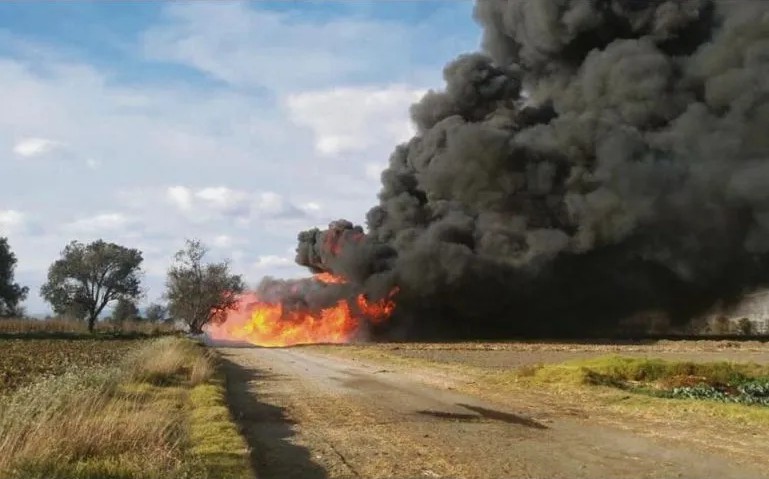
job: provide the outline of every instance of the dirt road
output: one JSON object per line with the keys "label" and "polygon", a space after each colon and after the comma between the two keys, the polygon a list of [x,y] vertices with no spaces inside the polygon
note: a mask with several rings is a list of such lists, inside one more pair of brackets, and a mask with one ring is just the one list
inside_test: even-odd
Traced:
{"label": "dirt road", "polygon": [[514,410],[419,380],[425,375],[360,361],[333,357],[304,349],[221,348],[226,363],[231,403],[252,449],[252,462],[259,478],[403,478],[426,477],[467,478],[562,477],[769,477],[769,471],[752,464],[743,464],[671,439],[659,439],[591,422],[589,418],[577,418],[536,412],[536,408]]}

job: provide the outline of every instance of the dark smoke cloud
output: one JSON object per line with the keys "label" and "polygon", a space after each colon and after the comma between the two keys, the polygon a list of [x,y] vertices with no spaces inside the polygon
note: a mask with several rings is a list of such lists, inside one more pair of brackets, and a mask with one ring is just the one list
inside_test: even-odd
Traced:
{"label": "dark smoke cloud", "polygon": [[396,148],[383,175],[380,202],[367,215],[367,231],[341,219],[325,231],[313,230],[300,233],[297,262],[316,272],[329,271],[346,276],[356,288],[379,296],[396,284],[400,289],[395,327],[413,336],[478,336],[603,331],[634,311],[665,310],[674,321],[685,321],[719,300],[734,298],[769,281],[769,2],[761,0],[478,0],[474,16],[484,29],[483,52],[460,56],[444,68],[445,90],[428,92],[410,111],[419,134]]}

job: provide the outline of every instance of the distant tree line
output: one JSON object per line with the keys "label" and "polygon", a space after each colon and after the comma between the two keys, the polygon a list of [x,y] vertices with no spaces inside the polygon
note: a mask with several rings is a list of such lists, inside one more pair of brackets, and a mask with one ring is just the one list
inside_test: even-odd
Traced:
{"label": "distant tree line", "polygon": [[[141,251],[102,240],[86,244],[73,240],[61,251],[60,257],[49,266],[46,282],[40,288],[40,294],[57,315],[87,322],[89,332],[94,330],[96,323],[107,308],[112,310],[109,320],[116,323],[143,320],[157,322],[182,320],[193,334],[201,334],[206,323],[221,319],[224,313],[235,306],[237,296],[245,287],[242,276],[232,273],[229,262],[208,263],[204,261],[208,250],[199,240],[187,240],[186,246],[175,254],[173,263],[167,272],[165,298],[167,304],[151,303],[142,315],[137,305],[146,292],[141,287],[143,255]],[[15,282],[15,269],[17,261],[6,238],[0,238],[0,318],[23,316],[21,305],[30,290]]]}

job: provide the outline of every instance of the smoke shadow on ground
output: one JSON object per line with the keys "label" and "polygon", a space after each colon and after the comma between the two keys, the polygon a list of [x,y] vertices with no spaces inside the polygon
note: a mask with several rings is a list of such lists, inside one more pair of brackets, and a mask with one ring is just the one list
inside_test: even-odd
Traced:
{"label": "smoke shadow on ground", "polygon": [[291,443],[291,439],[295,434],[292,428],[293,423],[283,408],[259,401],[265,397],[248,389],[250,383],[266,384],[273,381],[279,381],[282,376],[262,371],[245,369],[224,358],[223,366],[227,379],[227,400],[232,414],[250,448],[250,460],[253,469],[259,479],[324,479],[328,477],[324,469],[312,460],[310,450]]}
{"label": "smoke shadow on ground", "polygon": [[501,411],[460,403],[457,405],[475,412],[485,418],[495,420],[502,421],[508,423],[520,425],[531,428],[540,429],[547,429],[546,426],[532,419],[517,415]]}
{"label": "smoke shadow on ground", "polygon": [[482,419],[487,419],[504,422],[510,424],[514,424],[536,429],[547,429],[547,426],[531,419],[510,413],[466,404],[459,403],[456,405],[476,413],[477,414],[461,413],[432,410],[420,410],[416,413],[441,419],[460,421],[466,422],[479,421]]}

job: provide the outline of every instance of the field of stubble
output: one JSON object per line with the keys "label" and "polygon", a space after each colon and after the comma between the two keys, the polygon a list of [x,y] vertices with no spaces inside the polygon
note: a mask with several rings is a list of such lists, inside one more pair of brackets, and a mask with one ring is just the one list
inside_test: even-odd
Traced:
{"label": "field of stubble", "polygon": [[[463,365],[486,369],[501,370],[541,364],[551,364],[610,355],[619,355],[627,357],[646,357],[680,361],[708,362],[713,361],[752,362],[769,365],[769,342],[753,341],[712,341],[708,340],[690,341],[663,340],[646,342],[592,343],[587,341],[541,342],[467,342],[445,343],[388,343],[368,344],[364,348],[391,356],[439,363]],[[349,345],[353,349],[359,346]]]}

